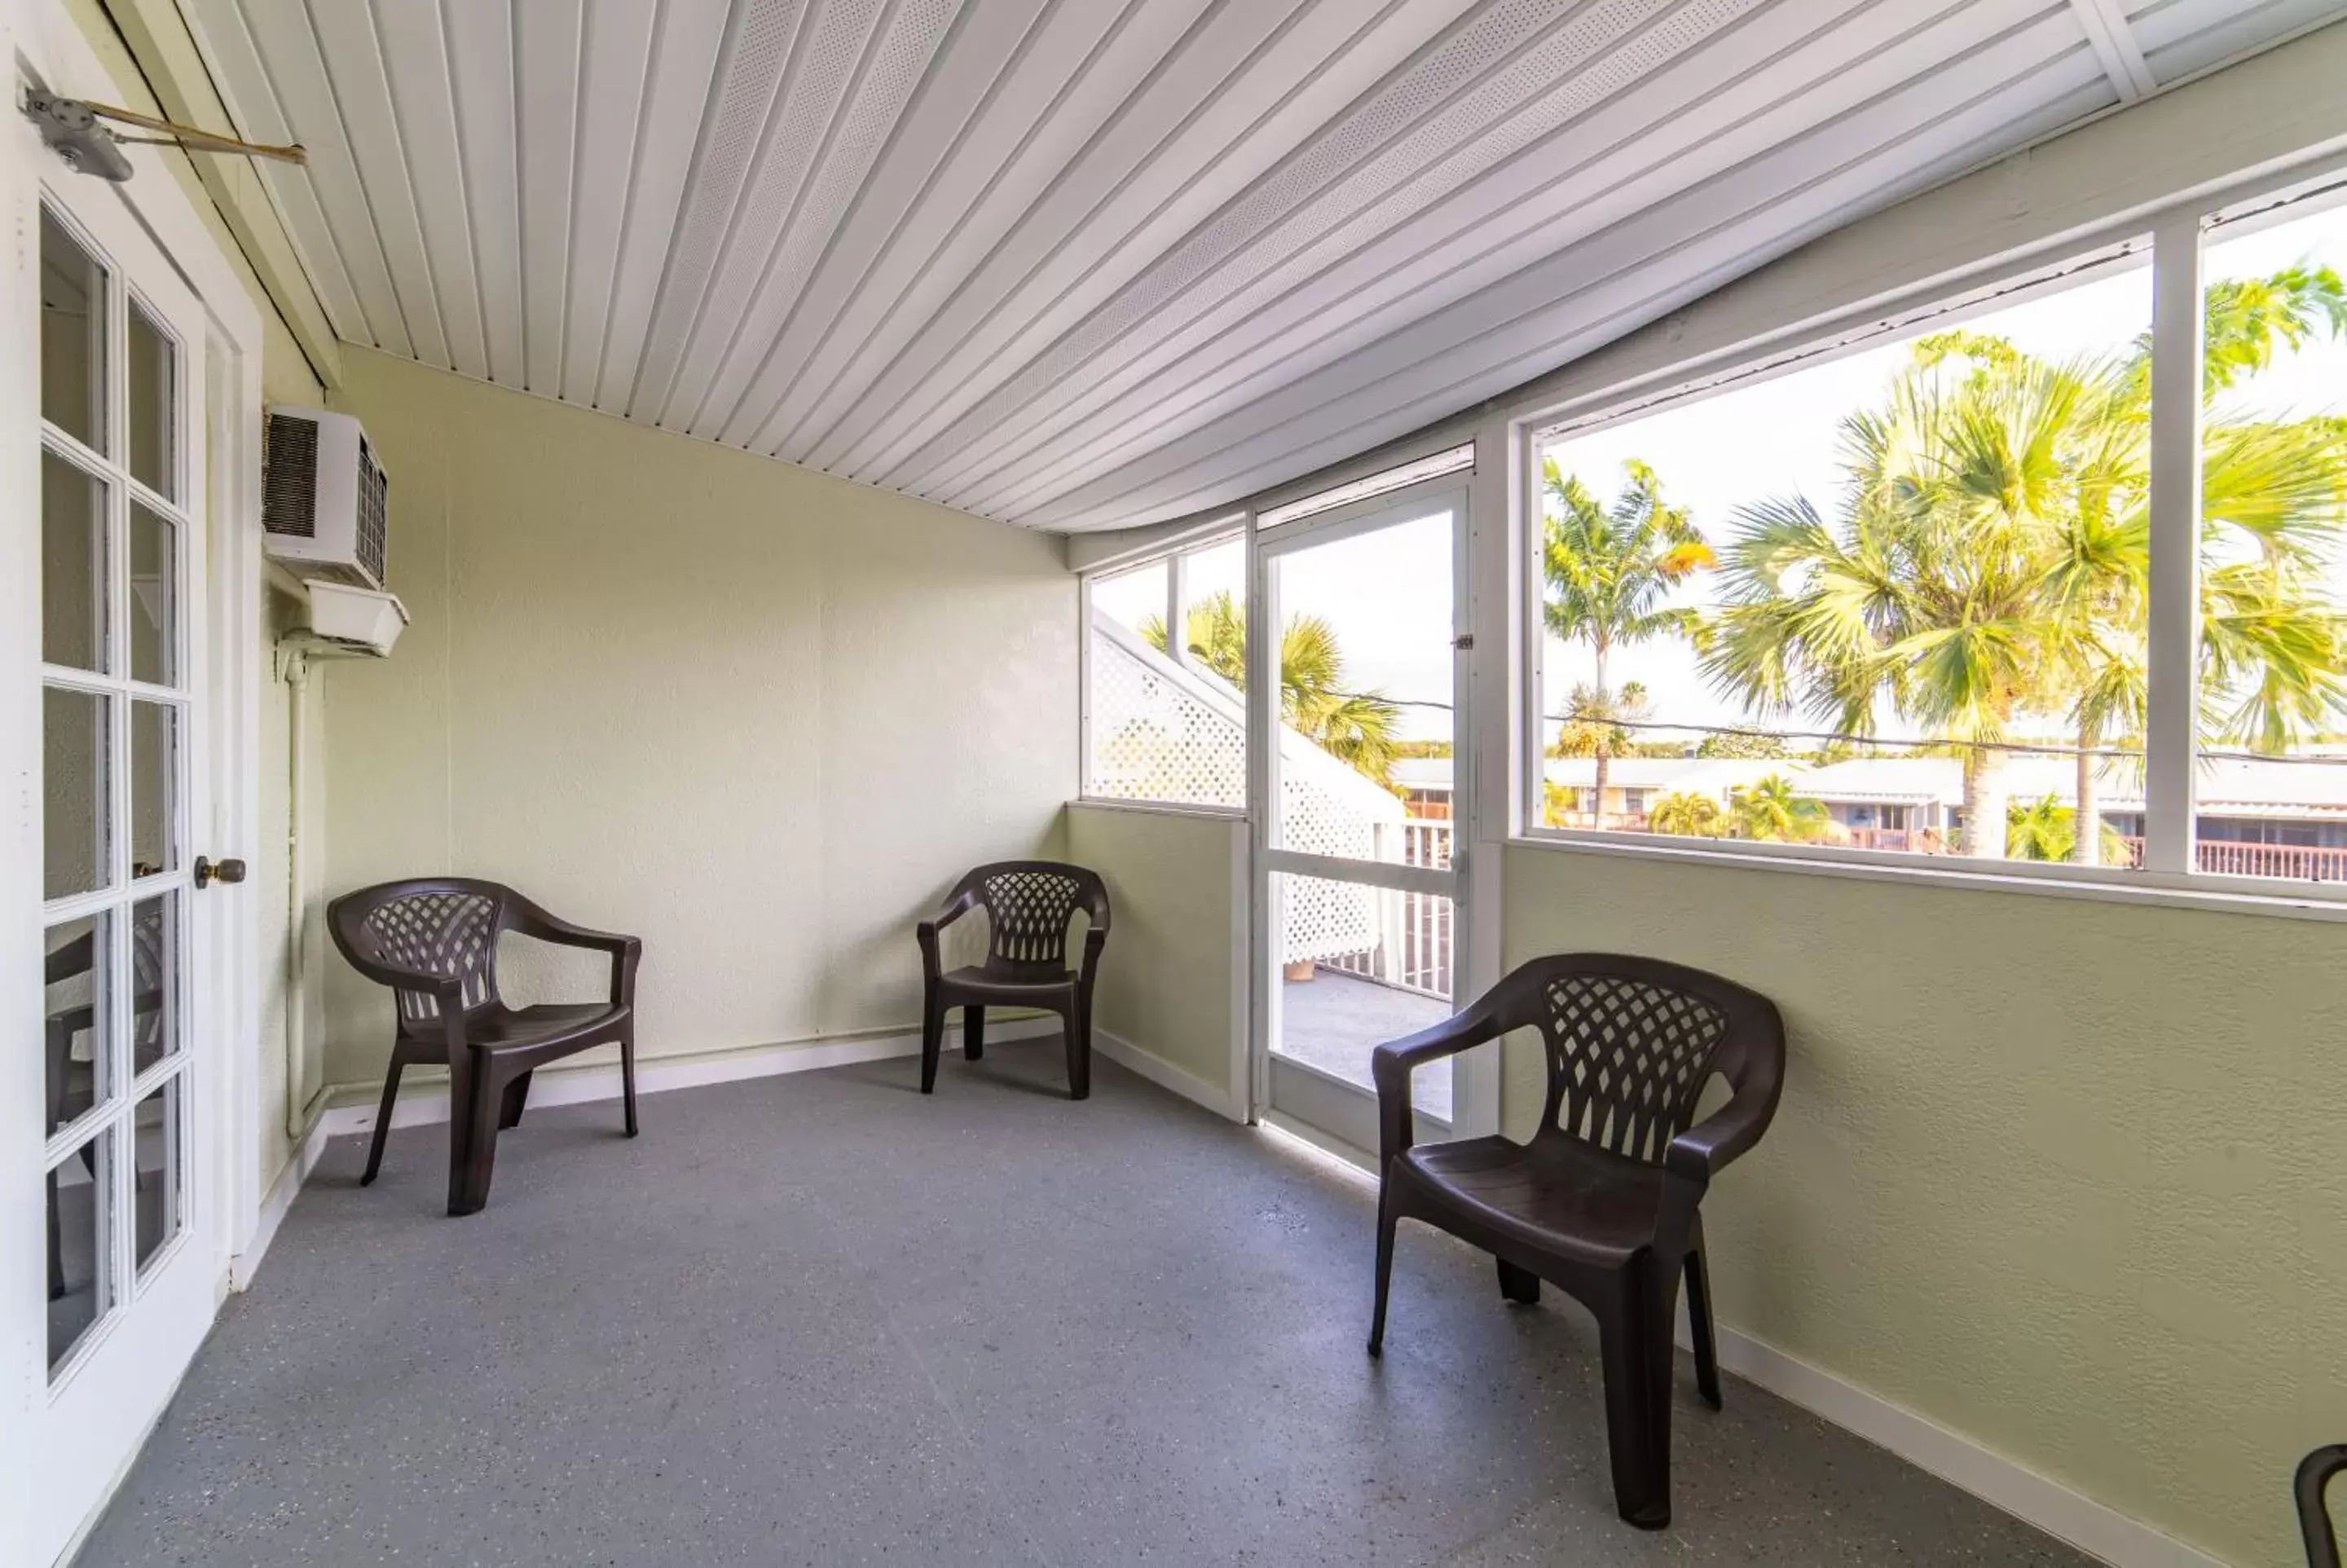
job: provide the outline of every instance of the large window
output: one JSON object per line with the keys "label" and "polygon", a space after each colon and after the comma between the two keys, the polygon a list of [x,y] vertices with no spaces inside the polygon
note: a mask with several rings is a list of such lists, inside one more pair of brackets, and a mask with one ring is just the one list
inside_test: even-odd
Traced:
{"label": "large window", "polygon": [[1090,796],[1240,810],[1246,803],[1246,730],[1244,695],[1246,600],[1245,539],[1235,535],[1125,570],[1086,579],[1088,702],[1085,794]]}
{"label": "large window", "polygon": [[[2202,308],[2154,320],[2154,247],[2148,236],[1945,314],[1635,413],[1552,432],[1533,443],[1540,514],[1530,529],[1540,595],[1535,829],[1775,845],[1768,853],[2046,863],[2044,873],[2127,877],[2140,871],[2347,880],[2347,210],[2262,213],[2214,228],[2201,243]],[[2198,427],[2200,504],[2154,509],[2154,449],[2190,451]],[[2155,363],[2188,364],[2198,323],[2207,352],[2198,409],[2172,394],[2155,415]],[[2189,227],[2162,231],[2161,275],[2193,261]],[[2164,842],[2155,821],[2194,824]]]}
{"label": "large window", "polygon": [[2195,865],[2205,873],[2347,882],[2347,207],[2310,214],[2284,210],[2215,228],[2206,246],[2198,756],[2195,770]]}

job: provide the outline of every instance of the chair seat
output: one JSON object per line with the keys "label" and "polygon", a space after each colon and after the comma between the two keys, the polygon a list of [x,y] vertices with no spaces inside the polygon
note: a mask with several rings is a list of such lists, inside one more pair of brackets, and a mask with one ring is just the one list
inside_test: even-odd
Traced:
{"label": "chair seat", "polygon": [[979,967],[966,967],[947,972],[940,979],[941,993],[956,997],[1005,1001],[1073,993],[1079,977],[1071,970],[1044,968],[1040,974],[1023,975]]}
{"label": "chair seat", "polygon": [[[606,1031],[615,1031],[628,1021],[632,1009],[603,1003],[544,1004],[516,1009],[495,1005],[472,1015],[466,1022],[466,1038],[474,1045],[495,1051],[509,1051],[557,1045]],[[430,1020],[412,1028],[411,1038],[426,1044],[439,1044],[437,1030]]]}
{"label": "chair seat", "polygon": [[1561,1136],[1522,1145],[1501,1136],[1411,1147],[1400,1157],[1396,1173],[1419,1190],[1420,1202],[1432,1201],[1523,1243],[1526,1250],[1615,1268],[1654,1242],[1663,1198],[1663,1173],[1659,1168]]}

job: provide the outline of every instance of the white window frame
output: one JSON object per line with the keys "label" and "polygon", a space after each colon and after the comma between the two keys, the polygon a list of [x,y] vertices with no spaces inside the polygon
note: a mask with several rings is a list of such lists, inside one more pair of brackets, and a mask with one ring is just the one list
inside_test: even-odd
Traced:
{"label": "white window frame", "polygon": [[[1507,425],[1519,473],[1512,542],[1523,579],[1513,611],[1522,695],[1517,724],[1517,792],[1509,842],[1556,849],[1840,876],[2347,921],[2347,885],[2202,873],[2194,870],[2198,479],[2203,254],[2213,228],[2270,222],[2347,200],[2347,161],[2334,153],[2075,232],[2051,259],[2043,248],[1908,293],[1894,303],[1826,320],[1812,330],[1753,351],[1705,360],[1700,374],[1665,371],[1542,408],[1513,411]],[[1919,330],[2075,284],[2141,255],[2151,251],[2154,350],[2150,491],[2152,582],[2148,620],[2150,708],[2146,738],[2146,856],[2141,868],[1919,856],[1907,852],[1727,840],[1685,840],[1546,825],[1540,821],[1544,730],[1542,582],[1537,561],[1543,513],[1535,486],[1541,449],[1562,434],[1616,425],[1738,385],[1756,384]]]}

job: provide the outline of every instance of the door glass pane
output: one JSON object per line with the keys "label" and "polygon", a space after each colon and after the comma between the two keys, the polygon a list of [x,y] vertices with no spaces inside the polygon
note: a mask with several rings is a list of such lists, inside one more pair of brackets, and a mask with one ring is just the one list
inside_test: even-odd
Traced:
{"label": "door glass pane", "polygon": [[[1276,1054],[1373,1092],[1370,1059],[1377,1045],[1421,1030],[1450,1015],[1452,901],[1444,897],[1276,872],[1270,878],[1276,930],[1279,932],[1280,995],[1271,1048]],[[1413,1077],[1412,1102],[1420,1112],[1448,1121],[1451,1115],[1451,1075],[1446,1064],[1421,1069]],[[1425,824],[1419,830],[1427,850],[1448,863],[1449,824]]]}
{"label": "door glass pane", "polygon": [[107,1020],[110,957],[108,916],[102,913],[48,928],[44,937],[45,983],[44,1036],[46,1105],[45,1133],[52,1133],[84,1115],[108,1090]]}
{"label": "door glass pane", "polygon": [[43,818],[45,846],[44,897],[55,900],[104,886],[108,879],[109,789],[107,762],[110,723],[109,698],[51,686],[44,691],[44,781]]}
{"label": "door glass pane", "polygon": [[133,1115],[134,1163],[134,1241],[136,1263],[142,1274],[149,1258],[177,1233],[180,1224],[179,1177],[182,1141],[180,1091],[184,1073],[167,1080],[140,1101]]}
{"label": "door glass pane", "polygon": [[41,215],[41,392],[43,417],[93,448],[105,450],[104,270],[45,207]]}
{"label": "door glass pane", "polygon": [[112,1302],[107,1205],[98,1200],[108,1185],[116,1130],[109,1127],[46,1172],[47,1292],[47,1366],[54,1371]]}
{"label": "door glass pane", "polygon": [[1272,840],[1276,846],[1304,853],[1399,864],[1406,860],[1410,820],[1450,813],[1453,729],[1453,518],[1448,509],[1274,557],[1274,594],[1281,624],[1281,722],[1274,766],[1277,790]]}
{"label": "door glass pane", "polygon": [[138,301],[128,302],[128,466],[132,476],[168,498],[176,499],[176,407],[178,379],[176,345]]}
{"label": "door glass pane", "polygon": [[177,675],[177,540],[174,524],[135,499],[130,507],[129,542],[130,591],[129,623],[130,672],[133,679],[161,685],[174,684]]}
{"label": "door glass pane", "polygon": [[100,671],[106,667],[107,586],[105,484],[52,453],[44,452],[42,470],[42,659],[48,663]]}
{"label": "door glass pane", "polygon": [[152,876],[176,869],[179,863],[176,817],[177,784],[178,709],[169,704],[134,699],[131,704],[131,848],[133,876]]}
{"label": "door glass pane", "polygon": [[175,889],[138,900],[132,908],[132,1044],[134,1073],[142,1072],[182,1047],[177,992],[180,893]]}

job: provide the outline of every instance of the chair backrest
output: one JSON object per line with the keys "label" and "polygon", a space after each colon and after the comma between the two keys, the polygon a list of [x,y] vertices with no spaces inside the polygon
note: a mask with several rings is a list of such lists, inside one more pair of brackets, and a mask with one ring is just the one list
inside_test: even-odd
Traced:
{"label": "chair backrest", "polygon": [[1663,961],[1614,954],[1571,954],[1533,959],[1507,976],[1494,990],[1494,1009],[1505,1029],[1536,1028],[1544,1041],[1548,1068],[1546,1111],[1538,1136],[1569,1136],[1648,1163],[1661,1163],[1671,1140],[1692,1125],[1702,1089],[1716,1072],[1726,1077],[1733,1092],[1774,1095],[1784,1072],[1784,1036],[1777,1009],[1765,997],[1714,974]]}
{"label": "chair backrest", "polygon": [[1097,875],[1085,867],[1048,861],[1012,861],[982,866],[969,873],[957,891],[972,891],[989,923],[988,968],[1015,973],[1066,968],[1068,938],[1075,913],[1082,909],[1094,927],[1105,926],[1109,904],[1104,886]]}
{"label": "chair backrest", "polygon": [[[346,956],[458,981],[463,1009],[468,1014],[500,1000],[497,974],[497,936],[504,927],[510,890],[497,883],[464,878],[431,878],[386,883],[356,890],[334,900],[328,910],[331,934]],[[420,1024],[438,1018],[438,999],[429,991],[395,987],[402,1021]]]}

